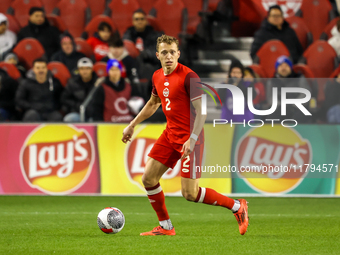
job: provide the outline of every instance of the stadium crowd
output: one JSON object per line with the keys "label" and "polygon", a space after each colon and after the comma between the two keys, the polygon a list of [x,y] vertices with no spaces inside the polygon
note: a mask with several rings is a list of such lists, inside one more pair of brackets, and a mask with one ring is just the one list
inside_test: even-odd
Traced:
{"label": "stadium crowd", "polygon": [[[226,0],[214,1],[202,0],[203,5],[208,2],[209,12],[188,11],[188,34],[179,33],[164,29],[160,25],[163,9],[148,7],[146,11],[140,8],[135,8],[128,18],[132,26],[116,26],[110,13],[103,12],[89,20],[85,29],[75,31],[69,23],[62,23],[62,10],[47,15],[45,11],[47,6],[31,6],[27,11],[27,20],[16,20],[16,13],[0,13],[0,121],[50,121],[79,122],[83,118],[88,121],[129,122],[148,99],[151,92],[151,74],[161,66],[155,54],[156,40],[162,33],[174,33],[181,39],[182,61],[194,69],[192,62],[198,42],[202,44],[214,44],[213,40],[207,40],[211,32],[211,24],[224,19],[231,22],[231,27],[238,24],[230,16],[230,9],[235,8],[237,1]],[[299,87],[309,89],[313,99],[304,106],[313,113],[313,118],[304,117],[294,108],[288,110],[286,118],[293,118],[303,123],[321,122],[340,123],[340,68],[338,62],[340,51],[340,23],[334,1],[322,0],[331,7],[327,23],[318,35],[322,40],[317,40],[315,31],[309,31],[302,16],[285,18],[281,5],[271,5],[261,19],[253,33],[254,39],[249,53],[253,61],[252,65],[244,67],[240,60],[234,59],[230,65],[227,82],[236,85],[247,95],[247,87],[254,88],[253,99],[254,106],[259,109],[269,109],[272,103],[272,87]],[[255,118],[248,109],[243,116],[233,116],[230,92],[220,93],[223,103],[221,117],[235,120]],[[170,0],[178,10],[185,7],[181,0]],[[308,78],[331,78],[326,81],[316,81],[312,82]],[[274,112],[271,118],[280,118],[280,112]],[[158,0],[154,7],[164,1],[169,5],[169,1]],[[82,116],[81,107],[87,107]],[[277,78],[274,82],[264,78]],[[192,25],[194,18],[200,21]],[[145,13],[154,14],[155,19]],[[117,1],[111,1],[110,7]],[[188,5],[189,1],[183,1]],[[250,2],[257,0],[246,0]]]}

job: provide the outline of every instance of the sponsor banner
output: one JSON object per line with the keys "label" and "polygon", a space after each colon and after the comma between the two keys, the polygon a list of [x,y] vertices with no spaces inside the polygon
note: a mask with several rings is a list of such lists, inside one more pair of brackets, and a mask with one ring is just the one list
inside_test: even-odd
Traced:
{"label": "sponsor banner", "polygon": [[27,194],[51,194],[56,195],[74,193],[97,193],[100,189],[100,183],[96,149],[96,126],[71,125],[0,125],[1,152],[0,157],[0,192],[8,194],[24,193]]}
{"label": "sponsor banner", "polygon": [[239,193],[304,194],[334,194],[335,190],[335,182],[338,174],[339,140],[339,132],[337,126],[327,125],[300,125],[294,128],[287,128],[280,126],[271,127],[271,125],[267,125],[260,128],[237,127],[234,134],[232,156],[232,164],[238,167],[242,165],[253,166],[292,166],[289,171],[267,172],[233,173],[232,192]]}
{"label": "sponsor banner", "polygon": [[[101,191],[102,194],[134,194],[132,195],[146,194],[142,182],[142,177],[149,153],[152,147],[165,128],[165,124],[150,124],[146,125],[140,125],[136,127],[131,143],[125,144],[121,142],[122,133],[126,125],[98,125],[98,149],[100,157]],[[160,183],[164,192],[168,195],[181,195],[180,160],[174,169],[169,169],[163,176]],[[200,181],[200,186],[213,188],[222,193],[231,193],[231,179],[220,179],[202,178]],[[220,160],[223,156],[229,158],[230,152],[232,139],[228,139],[226,138],[218,153],[206,156],[205,158],[209,163],[209,160]],[[221,139],[214,135],[210,126],[205,132],[207,138],[206,143],[207,146],[213,145],[208,140],[214,141]],[[223,155],[223,151],[226,153]]]}
{"label": "sponsor banner", "polygon": [[[126,125],[105,124],[93,125],[43,125],[33,124],[25,125],[11,124],[0,125],[0,194],[50,194],[54,195],[91,193],[96,194],[131,195],[146,195],[141,180],[150,150],[165,128],[165,124],[145,124],[136,127],[131,143],[125,144],[121,142],[122,133]],[[204,171],[199,186],[213,188],[219,192],[226,194],[235,193],[281,194],[340,194],[340,176],[338,172],[338,166],[340,159],[340,126],[332,125],[299,125],[293,128],[285,128],[279,125],[274,127],[268,125],[258,128],[243,127],[239,125],[234,126],[205,124],[205,147],[203,159],[203,165],[233,166],[238,167],[242,165],[254,166],[287,165],[303,165],[302,171],[273,173],[269,172],[234,172],[228,171],[218,176]],[[173,169],[169,169],[160,181],[166,195],[181,195],[180,164],[178,163]],[[327,172],[316,169],[326,163]],[[315,171],[306,168],[305,164],[314,167]],[[333,170],[329,171],[332,164]]]}

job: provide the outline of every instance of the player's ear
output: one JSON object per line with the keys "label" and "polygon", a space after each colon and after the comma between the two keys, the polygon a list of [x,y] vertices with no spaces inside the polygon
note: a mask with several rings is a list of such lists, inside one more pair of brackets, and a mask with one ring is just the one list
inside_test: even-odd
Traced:
{"label": "player's ear", "polygon": [[160,53],[156,52],[156,56],[159,61],[159,54]]}
{"label": "player's ear", "polygon": [[178,51],[178,57],[180,57],[180,53],[181,53],[179,49]]}

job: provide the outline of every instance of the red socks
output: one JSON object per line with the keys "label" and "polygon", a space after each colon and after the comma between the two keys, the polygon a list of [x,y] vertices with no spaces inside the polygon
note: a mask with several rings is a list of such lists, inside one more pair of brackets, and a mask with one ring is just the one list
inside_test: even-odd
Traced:
{"label": "red socks", "polygon": [[208,188],[201,188],[200,186],[199,191],[197,197],[195,201],[195,202],[225,207],[231,210],[233,207],[235,203],[234,199],[232,199],[219,193],[212,189]]}
{"label": "red socks", "polygon": [[[165,197],[161,187],[159,183],[153,187],[149,187],[145,188],[150,202],[158,217],[161,226],[166,229],[172,229],[172,223],[171,223],[165,203]],[[239,203],[236,205],[235,200],[221,194],[212,189],[208,188],[200,188],[195,202],[224,207],[234,211],[239,209]]]}
{"label": "red socks", "polygon": [[145,188],[150,202],[158,217],[159,221],[162,221],[170,219],[169,218],[168,212],[165,203],[165,197],[161,187],[159,183],[156,186],[152,187],[147,187]]}

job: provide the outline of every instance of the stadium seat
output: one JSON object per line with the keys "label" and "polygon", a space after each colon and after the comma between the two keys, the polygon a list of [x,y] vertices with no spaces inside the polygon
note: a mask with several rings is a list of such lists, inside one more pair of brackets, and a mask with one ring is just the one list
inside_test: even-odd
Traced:
{"label": "stadium seat", "polygon": [[138,0],[138,2],[140,6],[140,8],[142,8],[145,13],[148,14],[157,0]]}
{"label": "stadium seat", "polygon": [[87,4],[91,11],[91,17],[97,16],[98,15],[103,14],[106,8],[106,0],[86,0]]}
{"label": "stadium seat", "polygon": [[0,68],[6,71],[9,76],[14,79],[17,80],[22,77],[21,76],[21,75],[19,71],[15,65],[8,63],[4,62],[0,62]]}
{"label": "stadium seat", "polygon": [[106,65],[106,63],[104,62],[97,62],[96,64],[95,62],[93,69],[97,75],[98,77],[102,77],[107,76]]}
{"label": "stadium seat", "polygon": [[208,3],[207,10],[212,13],[213,12],[217,9],[218,5],[221,1],[222,0],[208,0]]}
{"label": "stadium seat", "polygon": [[303,19],[313,35],[314,40],[318,39],[326,26],[334,17],[335,19],[335,14],[329,1],[330,0],[303,0],[300,10],[296,14],[296,16],[300,16]]}
{"label": "stadium seat", "polygon": [[308,47],[308,49],[304,52],[303,57],[304,58],[301,62],[305,63],[311,70],[314,74],[316,78],[325,78],[329,77],[334,70],[338,65],[337,55],[334,49],[327,42],[322,40],[318,40]]}
{"label": "stadium seat", "polygon": [[53,76],[59,80],[63,87],[65,87],[69,78],[71,77],[71,75],[69,71],[65,65],[63,63],[55,61],[51,61],[53,62],[49,62],[47,66],[50,71],[52,72]]}
{"label": "stadium seat", "polygon": [[98,29],[98,25],[102,22],[106,22],[111,25],[113,31],[116,31],[117,29],[115,25],[112,20],[108,16],[104,15],[98,15],[94,17],[93,17],[89,23],[88,23],[82,36],[83,37],[86,39],[89,37],[91,37]]}
{"label": "stadium seat", "polygon": [[252,64],[254,65],[250,65],[249,68],[250,68],[259,76],[261,77],[259,78],[267,78],[266,74],[261,66],[257,64]]}
{"label": "stadium seat", "polygon": [[140,8],[139,3],[135,0],[112,0],[110,4],[108,6],[109,11],[109,15],[118,29],[120,35],[123,35],[125,31],[126,31],[128,27],[132,26],[132,18],[134,11],[135,11]]}
{"label": "stadium seat", "polygon": [[94,54],[93,50],[89,44],[84,39],[80,38],[75,38],[76,48],[77,51],[82,53],[87,56],[87,57],[92,59],[94,58]]}
{"label": "stadium seat", "polygon": [[297,64],[293,66],[293,70],[295,73],[302,74],[306,79],[307,77],[308,84],[310,85],[312,97],[318,99],[319,83],[317,79],[315,79],[315,76],[311,69],[306,65],[304,64]]}
{"label": "stadium seat", "polygon": [[67,28],[62,19],[58,16],[54,14],[49,14],[47,15],[46,16],[46,17],[50,25],[55,26],[59,31],[64,32]]}
{"label": "stadium seat", "polygon": [[57,5],[56,9],[52,12],[55,14],[59,15],[65,24],[69,33],[75,38],[75,37],[79,37],[82,33],[84,29],[87,22],[90,18],[90,10],[85,0],[61,0]]}
{"label": "stadium seat", "polygon": [[337,77],[340,72],[340,66],[338,66],[332,73],[330,76],[330,78],[334,78]]}
{"label": "stadium seat", "polygon": [[184,4],[187,9],[188,13],[188,18],[187,33],[191,34],[195,34],[196,32],[197,27],[200,23],[201,22],[201,18],[199,15],[200,12],[203,11],[203,6],[204,0],[195,0],[197,1],[189,0],[182,0]]}
{"label": "stadium seat", "polygon": [[290,56],[289,50],[287,48],[281,41],[277,40],[270,40],[263,44],[262,46],[258,51],[255,58],[254,63],[259,64],[263,69],[267,77],[270,78],[274,76],[275,70],[275,63],[278,57],[283,56],[281,55]]}
{"label": "stadium seat", "polygon": [[[159,23],[154,16],[148,15],[147,18],[148,24],[152,26],[154,29],[154,30],[164,33],[164,31],[162,26],[163,25]],[[153,13],[153,9],[149,12],[152,13]]]}
{"label": "stadium seat", "polygon": [[296,73],[302,74],[305,78],[315,78],[315,76],[311,69],[306,65],[304,64],[299,63],[301,64],[297,64],[293,66],[293,71]]}
{"label": "stadium seat", "polygon": [[290,26],[295,32],[304,50],[313,42],[313,36],[309,29],[302,18],[296,16],[293,16],[286,18],[286,20],[290,25]]}
{"label": "stadium seat", "polygon": [[232,36],[237,37],[254,36],[254,32],[259,29],[262,22],[267,16],[267,12],[264,8],[261,2],[252,0],[245,0],[241,1],[237,0],[232,0],[233,17],[236,19],[232,24],[231,29]]}
{"label": "stadium seat", "polygon": [[29,15],[29,11],[31,7],[41,7],[43,6],[41,1],[39,0],[14,0],[11,5],[14,15],[13,15],[16,19],[22,28],[23,27],[28,25]]}
{"label": "stadium seat", "polygon": [[128,40],[125,40],[123,41],[124,45],[125,49],[126,49],[131,57],[135,58],[139,56],[140,52],[136,47],[134,43],[132,41]]}
{"label": "stadium seat", "polygon": [[11,4],[13,0],[1,0],[0,9],[0,13],[6,13],[8,9],[9,9]]}
{"label": "stadium seat", "polygon": [[182,0],[158,0],[150,12],[150,16],[154,17],[154,23],[157,23],[167,35],[173,36],[179,38],[180,33],[186,33],[186,26],[188,18],[188,13],[186,8]]}
{"label": "stadium seat", "polygon": [[331,38],[332,36],[331,32],[334,26],[336,26],[337,23],[340,18],[338,17],[334,19],[329,22],[329,23],[324,29],[320,37],[321,40],[327,40]]}
{"label": "stadium seat", "polygon": [[[303,60],[311,70],[314,74],[316,78],[328,78],[332,74],[334,70],[338,65],[338,60],[337,55],[333,48],[327,42],[322,40],[315,41],[311,46],[309,46],[303,55]],[[317,79],[318,86],[318,90],[317,101],[320,103],[324,101],[325,97],[324,93],[324,89],[326,81],[325,79]]]}
{"label": "stadium seat", "polygon": [[18,22],[15,18],[14,16],[7,14],[4,15],[7,17],[7,18],[9,22],[9,30],[10,30],[15,33],[18,34],[21,28],[19,23]]}
{"label": "stadium seat", "polygon": [[46,14],[50,14],[52,13],[54,9],[60,1],[61,0],[41,0],[42,3]]}
{"label": "stadium seat", "polygon": [[21,62],[27,70],[31,68],[34,60],[38,58],[43,57],[45,53],[43,46],[41,45],[39,41],[33,38],[27,38],[22,40],[17,44],[13,50],[14,53],[18,56],[19,62]]}

